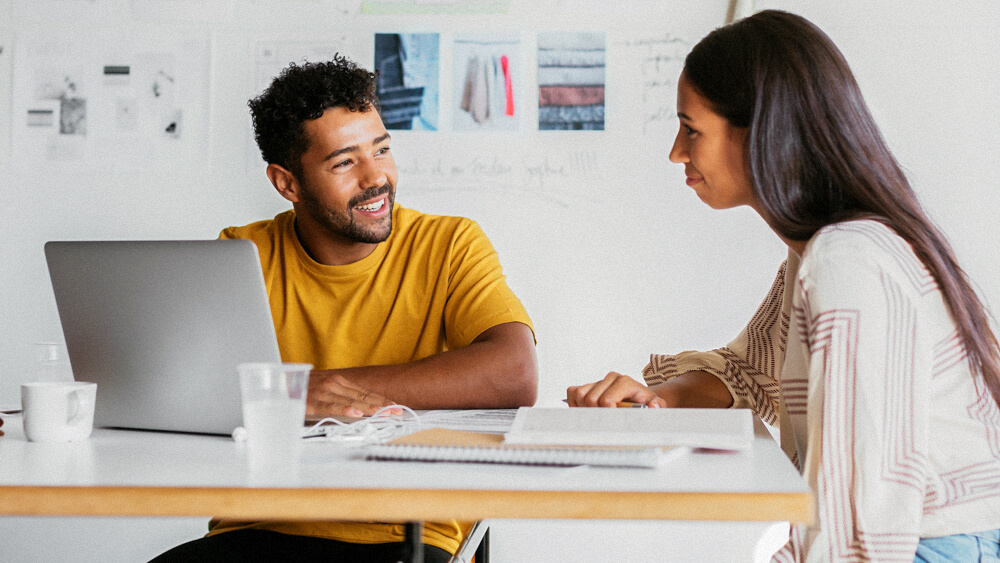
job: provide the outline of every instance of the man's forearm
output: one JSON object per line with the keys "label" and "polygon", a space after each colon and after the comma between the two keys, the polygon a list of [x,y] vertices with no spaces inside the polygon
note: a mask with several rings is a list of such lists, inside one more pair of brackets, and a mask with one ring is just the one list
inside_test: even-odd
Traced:
{"label": "man's forearm", "polygon": [[514,322],[495,326],[485,331],[467,346],[404,364],[350,368],[314,372],[314,377],[337,374],[361,386],[376,392],[392,401],[417,409],[478,408],[510,408],[534,405],[537,394],[537,364],[533,335],[527,325]]}

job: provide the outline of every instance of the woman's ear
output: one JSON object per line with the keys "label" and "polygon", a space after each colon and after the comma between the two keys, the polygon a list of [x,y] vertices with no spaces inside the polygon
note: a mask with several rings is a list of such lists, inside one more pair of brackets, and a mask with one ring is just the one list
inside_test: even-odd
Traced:
{"label": "woman's ear", "polygon": [[297,203],[301,200],[300,193],[300,186],[296,177],[292,172],[280,165],[271,163],[267,166],[266,173],[271,183],[282,197],[293,203]]}

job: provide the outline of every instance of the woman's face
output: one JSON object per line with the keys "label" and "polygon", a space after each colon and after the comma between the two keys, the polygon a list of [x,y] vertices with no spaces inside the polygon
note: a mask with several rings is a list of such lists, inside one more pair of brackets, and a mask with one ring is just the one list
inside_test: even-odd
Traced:
{"label": "woman's face", "polygon": [[714,112],[706,99],[694,89],[683,72],[678,82],[677,107],[680,127],[669,156],[672,162],[684,164],[688,187],[692,187],[703,202],[715,209],[724,209],[744,205],[754,207],[755,203],[745,160],[748,129],[732,126],[727,119]]}

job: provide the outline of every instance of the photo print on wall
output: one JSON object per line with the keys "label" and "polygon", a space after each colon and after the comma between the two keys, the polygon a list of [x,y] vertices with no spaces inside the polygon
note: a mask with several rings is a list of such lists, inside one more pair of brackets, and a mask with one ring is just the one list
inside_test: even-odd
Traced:
{"label": "photo print on wall", "polygon": [[605,33],[561,32],[542,32],[538,36],[539,130],[605,130]]}
{"label": "photo print on wall", "polygon": [[521,47],[520,37],[516,34],[476,34],[456,37],[453,50],[454,69],[453,73],[455,105],[453,119],[455,131],[516,131],[519,126],[515,89],[521,82],[519,77],[521,65],[520,55]]}
{"label": "photo print on wall", "polygon": [[435,33],[409,34],[380,34],[375,34],[375,67],[379,72],[377,83],[377,94],[381,105],[383,122],[388,130],[425,130],[434,131],[438,129],[439,51],[439,35]]}

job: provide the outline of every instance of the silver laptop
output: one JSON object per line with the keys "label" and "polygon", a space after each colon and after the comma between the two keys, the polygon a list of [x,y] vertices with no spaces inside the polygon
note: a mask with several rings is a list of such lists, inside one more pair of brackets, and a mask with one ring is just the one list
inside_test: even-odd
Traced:
{"label": "silver laptop", "polygon": [[243,423],[237,365],[242,362],[281,361],[256,245],[248,240],[204,240],[200,241],[97,241],[47,242],[44,250],[75,380],[98,383],[94,425],[103,426],[216,434],[229,434]]}

